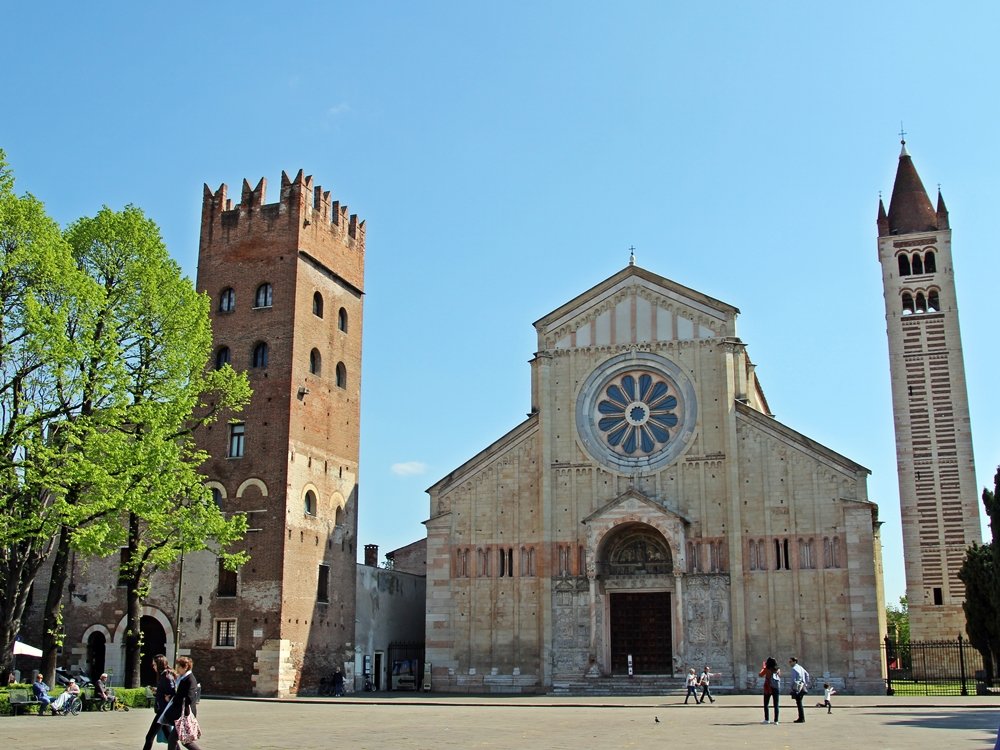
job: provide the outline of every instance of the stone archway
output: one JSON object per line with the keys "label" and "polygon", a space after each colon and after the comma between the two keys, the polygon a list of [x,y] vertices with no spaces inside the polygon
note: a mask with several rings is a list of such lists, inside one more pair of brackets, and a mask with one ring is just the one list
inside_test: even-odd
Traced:
{"label": "stone archway", "polygon": [[156,685],[157,676],[152,667],[152,658],[159,654],[166,654],[167,633],[161,623],[155,618],[146,614],[140,618],[140,629],[142,636],[142,643],[140,653],[140,685]]}
{"label": "stone archway", "polygon": [[599,552],[598,571],[606,596],[608,651],[610,671],[614,674],[627,674],[630,658],[633,674],[673,674],[673,557],[668,542],[657,529],[647,524],[637,522],[623,524],[611,531],[605,539]]}

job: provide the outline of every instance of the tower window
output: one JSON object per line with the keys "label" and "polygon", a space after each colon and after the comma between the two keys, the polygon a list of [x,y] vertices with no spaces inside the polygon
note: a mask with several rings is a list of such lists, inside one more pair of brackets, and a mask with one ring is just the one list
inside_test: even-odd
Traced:
{"label": "tower window", "polygon": [[913,274],[920,275],[924,273],[922,259],[918,252],[918,254],[914,254],[911,267]]}
{"label": "tower window", "polygon": [[939,606],[943,605],[943,592],[941,587],[933,587],[933,599],[934,605]]}
{"label": "tower window", "polygon": [[343,362],[338,362],[336,369],[336,384],[338,388],[346,389],[347,385],[347,374],[346,367]]}
{"label": "tower window", "polygon": [[233,597],[237,596],[238,577],[237,572],[226,569],[223,560],[218,560],[218,597]]}
{"label": "tower window", "polygon": [[931,290],[928,295],[928,311],[932,312],[936,312],[940,311],[940,305],[939,294],[937,290]]}
{"label": "tower window", "polygon": [[262,283],[257,289],[255,296],[254,308],[268,308],[272,306],[272,287],[270,283]]}
{"label": "tower window", "polygon": [[321,319],[323,316],[323,297],[318,291],[313,294],[313,314]]}
{"label": "tower window", "polygon": [[235,648],[236,644],[236,631],[237,619],[221,619],[216,621],[215,647],[222,648]]}
{"label": "tower window", "polygon": [[254,346],[251,363],[252,367],[262,369],[268,367],[269,350],[266,342],[259,342]]}
{"label": "tower window", "polygon": [[902,315],[910,315],[914,313],[914,304],[912,295],[907,292],[902,294]]}
{"label": "tower window", "polygon": [[900,276],[906,276],[910,275],[910,266],[909,257],[905,254],[900,254],[898,257],[899,272]]}
{"label": "tower window", "polygon": [[304,508],[306,515],[315,516],[317,507],[316,496],[312,490],[308,490],[305,495]]}
{"label": "tower window", "polygon": [[309,364],[310,373],[316,375],[321,375],[321,356],[319,351],[315,348],[311,350]]}
{"label": "tower window", "polygon": [[235,291],[230,287],[225,289],[220,293],[219,304],[218,308],[219,312],[227,313],[235,311],[236,300]]}
{"label": "tower window", "polygon": [[926,274],[936,273],[936,261],[934,251],[927,251],[924,257],[924,270]]}
{"label": "tower window", "polygon": [[227,364],[229,364],[231,359],[231,353],[229,348],[225,346],[221,346],[217,349],[215,361],[215,369],[220,369]]}
{"label": "tower window", "polygon": [[338,315],[338,329],[341,331],[346,333],[348,330],[348,316],[347,312],[345,308],[340,308]]}
{"label": "tower window", "polygon": [[322,602],[329,602],[329,565],[321,564],[318,567],[317,601]]}
{"label": "tower window", "polygon": [[915,313],[923,313],[927,311],[926,301],[923,292],[918,292],[916,296],[915,307]]}
{"label": "tower window", "polygon": [[230,458],[240,458],[244,456],[245,423],[235,423],[230,425],[228,456]]}

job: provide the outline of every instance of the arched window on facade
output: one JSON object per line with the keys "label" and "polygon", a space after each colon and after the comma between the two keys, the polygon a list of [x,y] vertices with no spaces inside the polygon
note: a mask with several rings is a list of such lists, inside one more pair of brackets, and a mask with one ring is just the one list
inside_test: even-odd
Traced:
{"label": "arched window on facade", "polygon": [[928,311],[933,312],[937,312],[941,309],[940,305],[939,292],[936,290],[930,290],[928,294]]}
{"label": "arched window on facade", "polygon": [[904,292],[902,296],[902,315],[910,315],[914,313],[914,303],[912,295],[908,292]]}
{"label": "arched window on facade", "polygon": [[912,259],[911,266],[913,274],[920,275],[924,273],[923,267],[923,263],[921,255],[919,253],[915,253]]}
{"label": "arched window on facade", "polygon": [[220,369],[231,361],[231,353],[229,347],[225,346],[221,346],[216,350],[215,365],[215,369]]}
{"label": "arched window on facade", "polygon": [[478,565],[478,575],[482,577],[486,577],[490,576],[490,553],[489,549],[477,549]]}
{"label": "arched window on facade", "polygon": [[908,255],[904,254],[900,254],[898,257],[899,275],[902,276],[906,276],[910,275],[910,264]]}
{"label": "arched window on facade", "polygon": [[776,570],[790,570],[789,559],[789,539],[780,540],[775,538],[774,542],[776,566],[775,567]]}
{"label": "arched window on facade", "polygon": [[225,313],[233,312],[235,310],[236,300],[234,288],[228,287],[220,292],[218,311]]}
{"label": "arched window on facade", "polygon": [[313,294],[313,306],[312,310],[314,315],[320,318],[324,317],[323,316],[323,297],[318,291]]}
{"label": "arched window on facade", "polygon": [[272,306],[272,288],[271,284],[265,282],[258,287],[255,296],[255,308],[267,308]]}
{"label": "arched window on facade", "polygon": [[815,564],[813,554],[813,539],[807,540],[799,539],[799,567],[803,569],[811,569],[815,568]]}
{"label": "arched window on facade", "polygon": [[315,348],[311,350],[309,364],[310,373],[318,376],[321,375],[322,364],[320,352]]}
{"label": "arched window on facade", "polygon": [[687,542],[687,554],[688,558],[687,563],[687,568],[689,573],[695,573],[700,572],[700,566],[699,562],[700,552],[700,545],[694,542]]}
{"label": "arched window on facade", "polygon": [[254,347],[252,354],[251,366],[254,368],[261,369],[267,368],[269,356],[269,349],[266,342],[258,342]]}
{"label": "arched window on facade", "polygon": [[338,362],[336,369],[336,384],[338,388],[346,389],[347,385],[347,374],[346,367],[343,362]]}
{"label": "arched window on facade", "polygon": [[316,495],[312,490],[308,490],[305,494],[304,503],[304,511],[306,515],[314,516],[316,515],[317,507]]}
{"label": "arched window on facade", "polygon": [[928,274],[936,273],[936,260],[934,251],[926,251],[924,258],[924,271]]}
{"label": "arched window on facade", "polygon": [[346,333],[348,329],[348,315],[346,309],[342,307],[339,309],[338,316],[338,329],[341,331]]}
{"label": "arched window on facade", "polygon": [[918,292],[915,299],[915,312],[919,314],[920,313],[924,313],[927,309],[925,297],[922,292]]}

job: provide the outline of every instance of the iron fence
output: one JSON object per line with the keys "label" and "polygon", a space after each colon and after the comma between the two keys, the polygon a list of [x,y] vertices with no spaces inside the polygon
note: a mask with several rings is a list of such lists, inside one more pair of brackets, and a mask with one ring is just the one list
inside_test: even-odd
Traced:
{"label": "iron fence", "polygon": [[1000,695],[1000,683],[996,668],[987,669],[982,654],[960,635],[955,641],[897,642],[886,635],[882,648],[886,672],[886,695]]}

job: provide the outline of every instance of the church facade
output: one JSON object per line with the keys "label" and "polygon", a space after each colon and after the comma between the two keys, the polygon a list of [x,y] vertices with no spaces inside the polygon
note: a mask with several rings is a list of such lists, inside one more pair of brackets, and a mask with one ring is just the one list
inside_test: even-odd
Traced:
{"label": "church facade", "polygon": [[867,497],[867,469],[774,419],[736,326],[737,308],[632,264],[535,322],[538,349],[531,363],[531,412],[526,420],[431,487],[428,520],[426,654],[433,691],[540,692],[627,675],[653,675],[660,684],[678,682],[689,666],[711,665],[720,685],[740,690],[753,685],[764,657],[797,655],[815,678],[853,692],[884,690],[880,645],[885,623],[877,507]]}

